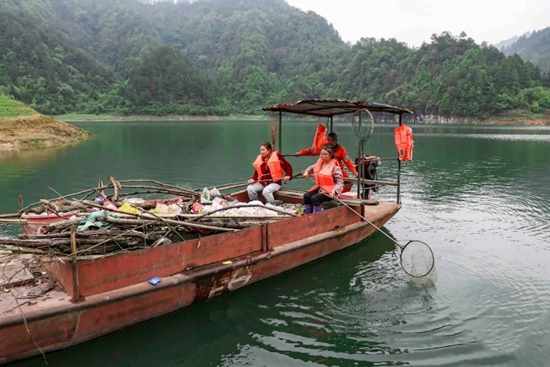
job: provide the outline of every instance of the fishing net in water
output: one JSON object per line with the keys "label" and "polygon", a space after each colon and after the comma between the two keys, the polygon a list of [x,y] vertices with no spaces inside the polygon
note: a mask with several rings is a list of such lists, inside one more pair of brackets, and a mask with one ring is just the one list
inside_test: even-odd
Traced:
{"label": "fishing net in water", "polygon": [[400,255],[401,265],[404,271],[411,277],[424,277],[434,270],[435,260],[434,255],[430,247],[423,241],[409,241],[402,250]]}

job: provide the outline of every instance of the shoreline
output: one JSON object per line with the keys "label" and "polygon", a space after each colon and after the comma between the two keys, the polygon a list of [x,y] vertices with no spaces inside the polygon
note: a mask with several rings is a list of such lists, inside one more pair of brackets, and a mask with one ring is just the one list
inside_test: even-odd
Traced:
{"label": "shoreline", "polygon": [[226,116],[208,115],[170,115],[164,116],[142,115],[132,115],[126,116],[105,114],[103,115],[79,114],[52,115],[55,119],[67,122],[114,122],[127,121],[131,122],[140,121],[216,121],[253,121],[262,120],[266,118],[264,115],[230,115]]}
{"label": "shoreline", "polygon": [[[143,115],[130,115],[126,116],[106,114],[99,115],[85,114],[66,114],[51,116],[55,119],[67,122],[121,122],[126,121],[130,122],[147,121],[179,121],[183,122],[190,121],[259,121],[268,119],[268,115],[230,115],[226,116],[210,115],[169,115],[165,116]],[[440,118],[428,117],[425,122],[421,122],[417,124],[449,125],[476,125],[499,126],[550,126],[550,114],[538,114],[514,113],[504,116],[495,116],[482,120],[467,118]]]}
{"label": "shoreline", "polygon": [[77,144],[91,137],[91,134],[71,124],[55,119],[51,117],[38,114],[4,118],[0,119],[0,152],[18,151],[31,149],[50,148],[59,147]]}

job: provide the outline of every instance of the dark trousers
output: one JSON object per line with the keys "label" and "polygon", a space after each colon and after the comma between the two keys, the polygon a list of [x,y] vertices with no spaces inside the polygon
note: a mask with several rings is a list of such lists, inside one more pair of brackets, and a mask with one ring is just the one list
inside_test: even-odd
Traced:
{"label": "dark trousers", "polygon": [[319,206],[324,202],[326,202],[332,200],[332,198],[328,196],[321,193],[319,193],[320,189],[315,189],[317,190],[310,191],[304,194],[304,204],[307,204],[315,206]]}

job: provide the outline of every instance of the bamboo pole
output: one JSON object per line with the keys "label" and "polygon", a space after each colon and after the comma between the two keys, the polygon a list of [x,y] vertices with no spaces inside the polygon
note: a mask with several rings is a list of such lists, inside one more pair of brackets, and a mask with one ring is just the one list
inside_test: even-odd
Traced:
{"label": "bamboo pole", "polygon": [[73,288],[73,295],[70,301],[74,303],[80,301],[79,282],[78,273],[77,258],[76,253],[77,255],[76,234],[76,228],[74,224],[71,228],[71,248],[72,262],[71,266],[72,270]]}
{"label": "bamboo pole", "polygon": [[18,218],[20,217],[20,213],[12,213],[8,214],[0,214],[0,218]]}
{"label": "bamboo pole", "polygon": [[0,223],[5,224],[27,224],[27,221],[23,219],[0,219]]}
{"label": "bamboo pole", "polygon": [[[244,182],[228,184],[225,184],[220,187],[217,187],[218,191],[227,190],[245,186],[249,185],[248,181]],[[297,178],[302,178],[299,176],[303,175],[304,171],[300,171],[292,176],[292,179]],[[273,180],[258,180],[254,182],[270,182]]]}

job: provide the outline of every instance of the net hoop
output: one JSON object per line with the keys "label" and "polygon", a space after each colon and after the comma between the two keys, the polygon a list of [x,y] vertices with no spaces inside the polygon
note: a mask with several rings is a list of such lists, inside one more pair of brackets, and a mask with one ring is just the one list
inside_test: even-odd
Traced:
{"label": "net hoop", "polygon": [[[371,112],[367,109],[361,109],[353,114],[351,117],[351,124],[352,130],[357,139],[359,144],[363,145],[370,137],[374,129],[374,118]],[[358,124],[357,120],[361,120],[361,114],[365,114],[369,117],[364,121]]]}
{"label": "net hoop", "polygon": [[429,245],[424,242],[416,240],[408,242],[402,249],[400,256],[401,267],[408,276],[419,278],[427,276],[434,269],[435,263],[435,257]]}

